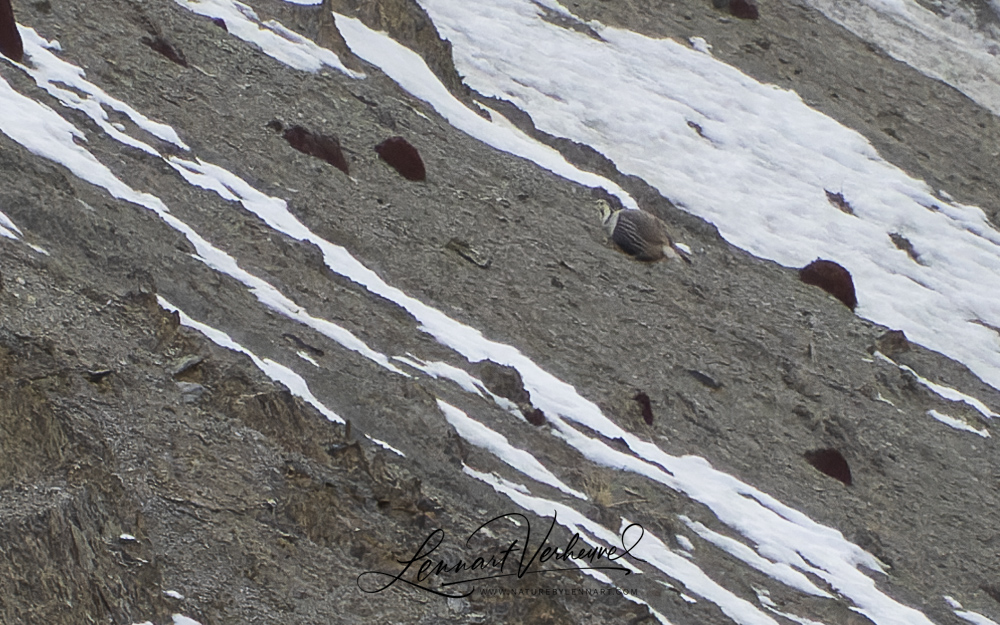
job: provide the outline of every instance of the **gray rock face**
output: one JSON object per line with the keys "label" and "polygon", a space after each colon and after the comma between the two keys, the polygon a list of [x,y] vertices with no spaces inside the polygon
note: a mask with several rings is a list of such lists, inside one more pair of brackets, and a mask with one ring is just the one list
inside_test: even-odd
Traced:
{"label": "gray rock face", "polygon": [[[394,571],[436,527],[447,533],[440,556],[459,558],[467,535],[490,517],[514,510],[513,503],[462,472],[462,466],[516,478],[505,464],[459,437],[441,415],[436,399],[454,404],[532,452],[565,482],[588,495],[585,512],[613,528],[622,515],[671,542],[679,533],[694,541],[700,567],[748,602],[771,580],[687,532],[678,514],[729,532],[703,505],[623,471],[594,467],[549,434],[442,378],[402,376],[261,305],[245,287],[192,257],[192,244],[147,210],[113,197],[0,134],[0,208],[45,255],[5,238],[0,246],[0,623],[168,622],[178,612],[205,623],[550,623],[645,622],[647,609],[624,598],[471,596],[450,602],[398,586],[373,595],[358,589],[364,571]],[[840,532],[889,566],[878,587],[939,623],[959,623],[940,595],[951,594],[975,611],[998,618],[999,455],[992,440],[953,432],[926,415],[932,408],[989,429],[973,408],[941,399],[901,368],[871,356],[876,346],[923,376],[1000,406],[1000,396],[954,362],[886,334],[789,270],[728,247],[711,226],[678,210],[640,181],[622,176],[591,150],[545,137],[575,161],[614,178],[697,252],[695,264],[639,265],[610,248],[592,209],[592,193],[458,132],[369,66],[367,80],[293,71],[170,0],[90,0],[84,3],[19,3],[17,20],[62,44],[61,56],[86,69],[89,79],[147,116],[176,128],[195,155],[239,173],[263,192],[286,199],[292,213],[313,231],[346,249],[393,286],[517,349],[596,403],[618,424],[677,455],[694,454]],[[761,2],[758,21],[723,21],[711,2],[578,1],[576,14],[659,36],[710,35],[717,55],[756,77],[795,89],[819,109],[866,134],[886,158],[956,197],[1000,215],[997,162],[987,154],[1000,139],[1000,122],[949,88],[900,65],[792,1]],[[235,203],[187,184],[162,160],[114,142],[82,114],[66,111],[10,63],[0,63],[0,74],[13,88],[60,111],[87,135],[87,148],[125,182],[162,198],[172,213],[318,317],[335,321],[380,353],[441,361],[479,376],[492,391],[519,404],[529,401],[522,380],[501,367],[474,366],[430,338],[404,310],[327,269],[316,246],[279,235]],[[248,356],[216,346],[157,305],[157,294],[256,354],[295,369],[327,407],[350,423],[337,425],[259,371]],[[352,2],[334,3],[418,46],[441,75],[454,69],[411,2]],[[292,148],[266,125],[277,117],[339,138],[352,176]],[[677,624],[732,622],[708,600],[692,604],[650,579],[639,579],[639,596]],[[807,598],[774,584],[772,596],[782,610],[831,624],[867,622],[843,601]],[[337,35],[315,8],[254,0],[254,10],[335,45]],[[373,147],[394,134],[419,147],[428,179],[410,183],[380,161]],[[815,469],[804,454],[834,448],[850,466],[851,487]],[[545,579],[553,590],[598,586],[580,574]],[[167,41],[188,62],[185,68],[142,42],[143,37]],[[490,262],[473,263],[447,246],[456,239]],[[365,435],[398,447],[405,458],[375,445]],[[540,582],[523,578],[507,587],[531,590]],[[556,490],[537,484],[532,491],[555,498]]]}

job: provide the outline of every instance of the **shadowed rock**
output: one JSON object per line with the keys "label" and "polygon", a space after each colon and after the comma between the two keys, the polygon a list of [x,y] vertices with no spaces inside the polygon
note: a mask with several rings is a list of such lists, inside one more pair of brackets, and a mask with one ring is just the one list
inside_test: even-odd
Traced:
{"label": "shadowed rock", "polygon": [[290,333],[283,333],[282,337],[291,343],[298,349],[306,352],[314,356],[323,357],[326,353],[321,349],[307,343],[297,336]]}
{"label": "shadowed rock", "polygon": [[890,239],[896,248],[906,252],[909,257],[917,263],[924,264],[920,259],[920,255],[913,246],[911,241],[901,234],[893,232],[888,234]]}
{"label": "shadowed rock", "polygon": [[425,167],[417,149],[403,138],[398,136],[394,136],[387,139],[374,148],[379,157],[395,169],[405,178],[412,181],[423,181],[426,177]]}
{"label": "shadowed rock", "polygon": [[813,450],[805,452],[804,456],[807,462],[821,472],[840,481],[846,485],[852,485],[852,478],[850,468],[846,460],[840,452],[835,449],[829,448],[823,449]]}
{"label": "shadowed rock", "polygon": [[853,209],[840,191],[835,193],[825,189],[826,196],[829,202],[839,210],[850,215],[855,215]]}
{"label": "shadowed rock", "polygon": [[693,369],[689,369],[688,373],[702,384],[713,390],[719,390],[724,385],[710,376],[700,371]]}
{"label": "shadowed rock", "polygon": [[653,425],[653,415],[651,405],[651,401],[649,397],[645,392],[640,391],[632,398],[641,405],[643,420],[648,425]]}
{"label": "shadowed rock", "polygon": [[853,281],[849,272],[843,267],[832,261],[817,259],[799,271],[799,275],[802,282],[819,287],[832,295],[853,311],[856,307],[857,301]]}
{"label": "shadowed rock", "polygon": [[535,408],[530,408],[522,412],[529,423],[536,426],[540,426],[544,424],[546,420],[542,410]]}
{"label": "shadowed rock", "polygon": [[731,13],[738,18],[756,20],[759,16],[759,11],[756,3],[751,0],[730,0],[729,7]]}
{"label": "shadowed rock", "polygon": [[518,371],[512,367],[498,364],[489,360],[484,360],[474,366],[473,372],[477,375],[488,390],[498,396],[505,398],[518,405],[530,404],[530,394],[524,387],[522,379]]}
{"label": "shadowed rock", "polygon": [[532,405],[530,394],[525,388],[519,372],[513,367],[498,364],[489,360],[485,360],[473,366],[472,373],[477,376],[489,392],[506,399],[515,404],[530,424],[537,426],[545,425],[546,419],[543,411]]}
{"label": "shadowed rock", "polygon": [[688,120],[687,125],[694,130],[699,136],[703,138],[707,138],[704,133],[702,126],[695,122]]}
{"label": "shadowed rock", "polygon": [[228,33],[228,28],[224,19],[217,17],[211,19],[212,23],[221,28]]}
{"label": "shadowed rock", "polygon": [[185,68],[190,67],[183,53],[161,36],[154,37],[142,37],[141,42],[171,61]]}
{"label": "shadowed rock", "polygon": [[491,259],[465,241],[458,238],[452,237],[445,246],[445,248],[453,251],[466,260],[476,265],[481,268],[488,268],[491,264]]}
{"label": "shadowed rock", "polygon": [[999,603],[1000,603],[1000,583],[983,583],[980,587],[984,592]]}
{"label": "shadowed rock", "polygon": [[903,331],[897,330],[889,330],[878,338],[875,343],[875,348],[883,354],[889,357],[893,357],[898,354],[910,351],[910,344]]}
{"label": "shadowed rock", "polygon": [[[332,135],[315,134],[304,128],[296,125],[291,127],[284,131],[283,136],[292,147],[304,153],[326,161],[349,176],[349,169],[348,164],[344,156],[338,139]],[[278,130],[282,126],[278,123]]]}
{"label": "shadowed rock", "polygon": [[23,44],[16,25],[10,0],[0,0],[0,54],[1,54],[18,63],[23,63]]}

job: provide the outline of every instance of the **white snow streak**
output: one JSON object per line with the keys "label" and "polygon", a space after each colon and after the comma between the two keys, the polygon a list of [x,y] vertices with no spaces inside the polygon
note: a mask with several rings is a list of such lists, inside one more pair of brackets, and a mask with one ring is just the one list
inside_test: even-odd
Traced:
{"label": "white snow streak", "polygon": [[303,378],[287,367],[270,359],[262,359],[235,341],[226,333],[193,319],[161,296],[157,295],[157,299],[160,306],[166,310],[178,313],[181,324],[196,330],[221,347],[247,355],[258,368],[274,381],[283,385],[294,395],[299,397],[314,407],[329,420],[336,423],[346,423],[341,417],[329,409],[312,394]]}
{"label": "white snow streak", "polygon": [[582,493],[569,487],[559,479],[531,454],[510,444],[507,438],[478,421],[469,417],[465,412],[439,399],[436,403],[446,419],[463,439],[474,445],[487,450],[501,460],[525,475],[539,482],[553,487],[567,494],[585,501],[589,498]]}
{"label": "white snow streak", "polygon": [[998,623],[978,613],[970,611],[956,611],[955,615],[975,625],[998,625]]}
{"label": "white snow streak", "polygon": [[965,403],[979,411],[986,419],[1000,418],[1000,415],[994,412],[981,401],[971,396],[950,387],[935,383],[921,376],[908,366],[897,363],[880,352],[876,351],[873,356],[898,367],[914,376],[917,381],[941,397],[950,401]]}
{"label": "white snow streak", "polygon": [[297,351],[296,353],[299,357],[308,362],[316,367],[320,367],[319,363],[309,355],[303,351]]}
{"label": "white snow streak", "polygon": [[[169,156],[167,162],[191,184],[214,192],[229,201],[239,201],[245,209],[260,218],[271,227],[294,239],[312,242],[320,246],[327,264],[333,268],[330,257],[346,257],[365,272],[375,274],[361,265],[343,248],[332,245],[311,232],[289,212],[285,201],[262,193],[231,172],[200,159],[195,162]],[[292,319],[310,327],[345,347],[362,355],[394,373],[407,376],[403,371],[391,364],[385,355],[372,349],[346,329],[325,319],[314,317],[267,283],[235,266],[235,262],[227,255],[229,262],[219,265],[220,270],[238,279],[250,288],[262,303]]]}
{"label": "white snow streak", "polygon": [[0,236],[15,240],[20,240],[22,234],[20,230],[13,221],[8,218],[3,212],[0,212]]}
{"label": "white snow streak", "polygon": [[957,616],[975,625],[998,625],[996,622],[978,613],[964,610],[962,604],[950,596],[945,595],[944,599],[954,611]]}
{"label": "white snow streak", "polygon": [[400,450],[386,442],[379,439],[374,438],[367,434],[364,435],[374,443],[393,453],[405,458],[406,454]]}
{"label": "white snow streak", "polygon": [[955,429],[971,432],[985,438],[989,438],[990,434],[988,430],[984,430],[977,429],[960,419],[939,412],[932,409],[928,411],[928,415],[941,422]]}
{"label": "white snow streak", "polygon": [[783,583],[804,593],[815,596],[833,598],[830,594],[820,589],[800,572],[783,563],[776,563],[760,556],[752,549],[746,545],[732,538],[723,535],[710,529],[703,524],[693,520],[682,514],[679,519],[703,539],[765,574]]}
{"label": "white snow streak", "polygon": [[515,403],[488,390],[481,380],[473,376],[464,370],[442,362],[430,362],[422,360],[408,353],[406,358],[397,356],[393,359],[404,363],[436,379],[441,378],[450,379],[467,392],[481,396],[489,396],[499,407],[524,419],[519,407]]}
{"label": "white snow streak", "polygon": [[464,370],[442,362],[426,362],[408,353],[407,357],[396,356],[394,359],[418,370],[435,379],[442,378],[448,379],[454,382],[467,392],[483,397],[483,383]]}

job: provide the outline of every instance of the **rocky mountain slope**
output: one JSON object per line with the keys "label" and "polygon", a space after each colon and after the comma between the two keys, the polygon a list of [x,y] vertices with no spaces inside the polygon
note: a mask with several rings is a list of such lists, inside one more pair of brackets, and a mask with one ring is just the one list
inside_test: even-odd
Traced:
{"label": "rocky mountain slope", "polygon": [[[0,133],[0,210],[21,229],[21,240],[0,239],[0,623],[166,623],[179,613],[203,623],[548,623],[653,622],[647,603],[673,623],[732,623],[717,606],[643,576],[627,581],[645,605],[616,594],[580,597],[567,592],[603,586],[579,573],[545,577],[543,587],[568,591],[530,598],[482,595],[446,600],[401,585],[373,595],[358,587],[361,572],[395,570],[436,527],[446,532],[441,555],[465,557],[464,538],[486,520],[516,507],[462,469],[511,474],[493,455],[463,439],[441,415],[438,399],[474,412],[512,440],[531,440],[533,454],[588,499],[584,512],[615,530],[625,516],[679,549],[678,534],[694,542],[702,567],[735,594],[753,603],[768,578],[698,538],[678,517],[685,516],[721,533],[725,528],[702,504],[622,471],[590,465],[556,437],[442,378],[400,374],[263,305],[245,285],[200,261],[190,240],[149,210],[114,196]],[[692,453],[834,529],[887,564],[887,575],[871,574],[883,591],[938,623],[961,623],[941,594],[995,619],[1000,615],[1000,458],[992,438],[956,434],[925,415],[933,408],[989,428],[970,405],[943,400],[902,369],[870,356],[887,330],[865,321],[787,268],[759,260],[723,242],[712,226],[682,212],[641,181],[622,176],[591,150],[536,133],[576,163],[610,177],[668,223],[694,251],[695,263],[636,264],[608,245],[594,207],[595,192],[471,139],[349,52],[323,8],[253,0],[253,10],[335,50],[364,80],[332,70],[296,72],[172,0],[60,2],[13,2],[18,22],[61,44],[60,56],[85,69],[88,79],[149,117],[177,129],[191,154],[142,133],[121,113],[110,115],[164,154],[202,159],[234,171],[264,193],[287,200],[289,210],[315,233],[347,250],[392,286],[528,356],[593,402],[622,427],[679,456]],[[927,79],[793,1],[762,2],[760,20],[736,20],[704,1],[578,1],[569,7],[580,16],[662,37],[706,36],[719,57],[757,78],[796,90],[814,107],[865,134],[884,157],[957,198],[983,207],[998,224],[998,119],[943,84]],[[316,245],[280,235],[221,195],[189,185],[163,158],[120,145],[83,113],[64,108],[12,63],[2,61],[0,75],[15,90],[56,110],[86,134],[86,148],[125,183],[158,196],[175,215],[313,314],[346,328],[375,352],[440,361],[488,379],[490,364],[471,365],[429,336],[406,310],[328,269]],[[456,96],[475,107],[427,17],[412,0],[336,0],[325,7],[357,17],[418,50]],[[253,354],[292,367],[347,425],[334,422],[266,376],[248,355],[220,347],[160,306],[159,297],[229,336]],[[1000,395],[961,366],[916,346],[887,347],[880,349],[926,377],[1000,406]],[[802,595],[779,588],[770,597],[785,613],[806,614],[829,625],[870,622],[844,601]],[[350,174],[294,149],[274,121],[338,137]],[[428,174],[424,182],[407,181],[377,156],[374,146],[398,134],[418,147]],[[804,454],[825,447],[839,450],[851,467],[848,487],[811,467]],[[526,576],[503,587],[530,589],[542,584]],[[374,444],[367,436],[392,443],[405,457]],[[516,381],[494,391],[517,396]],[[501,109],[528,131],[531,122]]]}

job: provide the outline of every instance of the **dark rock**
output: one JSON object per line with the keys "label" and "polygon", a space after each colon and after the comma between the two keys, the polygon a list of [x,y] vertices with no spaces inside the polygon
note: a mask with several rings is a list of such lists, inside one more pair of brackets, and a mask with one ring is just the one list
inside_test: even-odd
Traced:
{"label": "dark rock", "polygon": [[640,404],[641,409],[644,422],[648,425],[653,425],[653,419],[654,421],[651,405],[651,401],[649,397],[645,392],[639,391],[634,397],[633,399]]}
{"label": "dark rock", "polygon": [[228,28],[224,19],[216,17],[211,19],[212,23],[219,27],[228,33]]}
{"label": "dark rock", "polygon": [[730,0],[729,5],[730,12],[735,16],[742,19],[756,20],[759,16],[759,11],[756,3],[752,0]]}
{"label": "dark rock", "polygon": [[339,140],[334,136],[313,133],[301,126],[295,125],[284,131],[283,136],[294,149],[327,162],[349,175],[349,167],[341,148]]}
{"label": "dark rock", "polygon": [[543,426],[546,421],[544,414],[544,412],[539,409],[531,407],[530,405],[522,406],[522,412],[529,423],[535,426]]}
{"label": "dark rock", "polygon": [[292,344],[298,349],[305,351],[314,356],[321,357],[325,355],[325,351],[307,343],[297,336],[290,333],[283,333],[282,337]]}
{"label": "dark rock", "polygon": [[489,360],[485,360],[474,365],[474,372],[489,391],[516,404],[530,404],[530,394],[524,387],[522,379],[518,371],[512,367],[501,365]]}
{"label": "dark rock", "polygon": [[1000,582],[995,583],[985,583],[980,586],[981,589],[992,598],[1000,604]]}
{"label": "dark rock", "polygon": [[899,330],[890,330],[883,334],[876,340],[875,347],[881,353],[891,358],[898,354],[910,351],[910,344],[903,331]]}
{"label": "dark rock", "polygon": [[911,243],[906,237],[898,233],[889,233],[889,239],[893,242],[894,246],[903,251],[914,261],[922,264],[919,257],[920,256]]}
{"label": "dark rock", "polygon": [[448,241],[445,247],[450,250],[455,252],[464,259],[476,265],[481,268],[488,268],[491,264],[491,260],[481,252],[462,239],[453,238]]}
{"label": "dark rock", "polygon": [[842,194],[839,192],[835,193],[825,189],[826,196],[829,202],[834,206],[843,212],[850,215],[854,215],[853,209]]}
{"label": "dark rock", "polygon": [[441,506],[434,501],[425,497],[423,497],[416,502],[416,506],[418,510],[425,512],[439,512],[443,510]]}
{"label": "dark rock", "polygon": [[18,63],[22,63],[24,54],[22,41],[18,31],[10,0],[0,0],[0,54],[1,54]]}
{"label": "dark rock", "polygon": [[846,485],[852,485],[852,477],[850,468],[845,458],[838,450],[829,448],[806,451],[804,457],[808,463],[821,472],[840,481]]}
{"label": "dark rock", "polygon": [[182,52],[172,44],[161,36],[158,35],[154,37],[143,37],[140,41],[144,44],[171,61],[185,68],[189,67],[188,62]]}
{"label": "dark rock", "polygon": [[850,273],[842,266],[832,261],[817,259],[798,272],[802,282],[819,287],[831,294],[853,311],[856,307],[857,300],[853,283]]}
{"label": "dark rock", "polygon": [[693,369],[689,369],[687,372],[699,382],[715,391],[722,388],[723,384],[703,372]]}
{"label": "dark rock", "polygon": [[395,169],[401,175],[405,178],[412,181],[422,181],[426,179],[426,173],[424,165],[417,149],[402,137],[396,136],[387,139],[374,148],[379,157]]}
{"label": "dark rock", "polygon": [[189,373],[196,367],[201,364],[205,360],[203,356],[197,355],[189,355],[176,362],[170,370],[171,374],[175,378]]}

